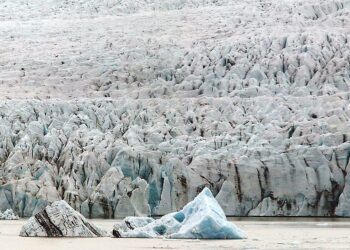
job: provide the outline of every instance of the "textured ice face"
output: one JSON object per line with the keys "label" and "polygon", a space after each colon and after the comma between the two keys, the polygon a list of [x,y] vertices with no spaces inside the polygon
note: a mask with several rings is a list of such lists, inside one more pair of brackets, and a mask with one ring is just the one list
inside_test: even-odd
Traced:
{"label": "textured ice face", "polygon": [[243,231],[227,220],[224,212],[208,188],[204,188],[204,190],[192,201],[187,204],[183,209],[178,212],[168,214],[159,219],[155,220],[147,218],[136,218],[138,217],[127,218],[114,226],[113,235],[116,237],[132,237],[147,238],[162,237],[182,239],[241,239],[246,237]]}
{"label": "textured ice face", "polygon": [[[181,208],[205,187],[209,187],[227,215],[278,215],[311,216],[348,215],[349,165],[350,150],[349,61],[349,1],[330,2],[325,0],[261,1],[249,0],[235,1],[31,1],[24,5],[22,0],[9,1],[1,1],[0,43],[2,47],[0,98],[29,100],[0,100],[0,210],[13,209],[18,215],[28,217],[40,211],[52,202],[63,199],[86,217],[113,218],[131,216],[163,215]],[[153,11],[155,4],[164,4],[160,12]],[[50,98],[70,99],[65,101]]]}
{"label": "textured ice face", "polygon": [[244,232],[231,223],[226,220],[226,217],[224,212],[208,188],[205,188],[193,201],[188,204],[180,211],[173,215],[178,222],[182,224],[178,231],[168,236],[171,238],[189,238],[212,239],[241,239],[246,237]]}
{"label": "textured ice face", "polygon": [[42,211],[38,213],[29,219],[25,225],[21,228],[20,236],[29,237],[102,237],[108,235],[104,230],[100,229],[86,220],[82,215],[77,212],[64,201],[56,201]]}
{"label": "textured ice face", "polygon": [[[167,1],[89,1],[50,1],[32,0],[25,4],[21,0],[1,1],[2,17],[7,20],[0,24],[0,42],[4,48],[0,86],[1,98],[60,98],[64,99],[79,98],[119,98],[127,96],[134,98],[146,98],[195,97],[199,95],[219,97],[226,96],[239,96],[243,98],[259,96],[316,96],[349,91],[349,42],[349,2],[344,0],[333,2],[326,0],[258,1],[252,0],[230,1],[224,0],[216,1],[168,0],[176,6],[173,11],[150,11],[153,6]],[[137,5],[144,10],[137,14],[119,16],[117,9],[130,3]],[[191,2],[198,5],[191,9]],[[82,14],[91,18],[79,18]],[[12,11],[7,16],[5,11]]]}
{"label": "textured ice face", "polygon": [[[210,187],[227,215],[332,215],[337,200],[346,185],[345,176],[348,170],[348,154],[350,146],[347,141],[349,128],[348,118],[350,111],[348,96],[321,96],[315,99],[300,97],[264,97],[242,100],[238,98],[207,98],[189,99],[185,102],[170,100],[146,100],[65,102],[57,101],[10,101],[2,103],[0,112],[2,117],[1,138],[2,148],[0,157],[3,164],[1,168],[0,210],[12,208],[21,216],[30,216],[44,208],[49,203],[62,198],[87,217],[115,218],[130,215],[145,216],[152,215],[162,215],[178,210],[191,200],[205,187]],[[319,111],[317,120],[309,115],[315,108]],[[341,203],[347,203],[349,199],[342,199]]]}

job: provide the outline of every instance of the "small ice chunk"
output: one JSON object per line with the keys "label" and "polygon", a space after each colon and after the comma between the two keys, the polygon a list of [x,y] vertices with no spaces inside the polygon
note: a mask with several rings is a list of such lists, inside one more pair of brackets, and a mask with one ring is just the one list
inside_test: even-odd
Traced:
{"label": "small ice chunk", "polygon": [[114,227],[112,234],[116,237],[120,237],[120,232],[128,232],[135,229],[136,228],[143,227],[154,221],[154,219],[149,217],[126,217],[124,220],[119,223],[115,224]]}
{"label": "small ice chunk", "polygon": [[16,215],[15,215],[12,209],[7,209],[6,211],[2,213],[0,211],[0,220],[17,220],[20,218]]}

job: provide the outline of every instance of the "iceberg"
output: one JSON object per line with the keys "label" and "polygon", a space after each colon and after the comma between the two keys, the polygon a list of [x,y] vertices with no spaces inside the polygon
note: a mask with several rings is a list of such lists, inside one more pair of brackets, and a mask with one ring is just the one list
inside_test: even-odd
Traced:
{"label": "iceberg", "polygon": [[121,235],[120,232],[124,232],[122,233],[128,232],[136,228],[144,227],[145,226],[155,221],[153,218],[149,217],[134,217],[130,216],[128,217],[127,217],[121,222],[114,225],[114,228],[112,232],[113,235],[118,238],[122,236]]}
{"label": "iceberg", "polygon": [[20,236],[29,237],[101,237],[108,236],[107,232],[88,222],[81,214],[77,212],[71,207],[63,200],[51,203],[53,205],[48,206],[42,211],[38,213],[29,219],[27,223],[21,228]]}
{"label": "iceberg", "polygon": [[7,209],[6,211],[2,213],[0,211],[0,220],[17,220],[20,218],[16,215],[15,214],[12,209]]}
{"label": "iceberg", "polygon": [[204,188],[202,192],[191,202],[186,205],[183,209],[178,212],[170,213],[157,220],[155,220],[145,217],[128,217],[114,226],[113,234],[115,237],[130,238],[154,238],[163,237],[177,239],[241,239],[246,238],[245,233],[235,225],[227,220],[224,212],[208,188]]}

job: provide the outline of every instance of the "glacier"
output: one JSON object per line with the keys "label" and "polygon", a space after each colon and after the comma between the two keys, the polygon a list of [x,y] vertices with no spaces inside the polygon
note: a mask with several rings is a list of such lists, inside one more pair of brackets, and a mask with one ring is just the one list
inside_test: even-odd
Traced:
{"label": "glacier", "polygon": [[118,238],[154,238],[161,237],[179,239],[242,239],[247,237],[243,231],[227,220],[224,212],[208,188],[204,188],[198,196],[194,200],[190,202],[180,211],[168,214],[156,220],[145,217],[129,217],[114,226],[113,235]]}
{"label": "glacier", "polygon": [[127,216],[160,216],[179,210],[206,188],[210,189],[227,216],[350,216],[350,160],[350,74],[350,2],[346,0],[333,1],[319,0],[214,1],[172,0],[162,1],[98,0],[76,1],[5,0],[0,2],[1,13],[0,18],[0,66],[0,211],[11,209],[21,217],[30,217],[54,202],[62,199],[87,218],[123,218]]}

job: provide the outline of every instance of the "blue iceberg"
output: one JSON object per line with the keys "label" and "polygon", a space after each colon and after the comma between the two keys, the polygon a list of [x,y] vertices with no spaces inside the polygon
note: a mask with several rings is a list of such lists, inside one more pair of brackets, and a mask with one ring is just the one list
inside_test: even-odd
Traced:
{"label": "blue iceberg", "polygon": [[114,226],[113,234],[115,237],[132,238],[153,238],[162,237],[178,239],[241,239],[246,238],[245,233],[231,222],[227,221],[226,217],[222,209],[208,188],[205,188],[194,200],[186,205],[181,211],[168,214],[157,220],[153,220],[146,217],[129,217]]}

